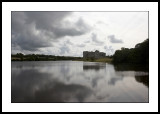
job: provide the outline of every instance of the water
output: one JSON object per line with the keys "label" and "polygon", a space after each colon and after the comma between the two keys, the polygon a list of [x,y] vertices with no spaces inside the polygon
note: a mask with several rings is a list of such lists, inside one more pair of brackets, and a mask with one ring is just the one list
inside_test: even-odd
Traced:
{"label": "water", "polygon": [[123,66],[115,66],[111,64],[94,62],[70,61],[45,61],[33,62],[12,62],[11,88],[11,103],[21,102],[26,103],[28,102],[33,103],[37,103],[72,102],[117,102],[115,103],[122,102],[148,102],[149,75],[148,72],[141,69],[141,67],[139,71],[138,69],[134,70],[134,68],[125,70]]}

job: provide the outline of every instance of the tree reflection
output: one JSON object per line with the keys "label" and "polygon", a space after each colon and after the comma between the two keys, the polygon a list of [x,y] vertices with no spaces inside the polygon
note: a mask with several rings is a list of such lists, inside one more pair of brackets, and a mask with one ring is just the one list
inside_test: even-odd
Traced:
{"label": "tree reflection", "polygon": [[135,80],[138,82],[142,83],[146,86],[149,87],[149,76],[135,76]]}
{"label": "tree reflection", "polygon": [[122,64],[117,64],[119,65],[114,65],[114,69],[117,71],[147,71],[148,73],[149,69],[149,66],[141,65],[136,65]]}

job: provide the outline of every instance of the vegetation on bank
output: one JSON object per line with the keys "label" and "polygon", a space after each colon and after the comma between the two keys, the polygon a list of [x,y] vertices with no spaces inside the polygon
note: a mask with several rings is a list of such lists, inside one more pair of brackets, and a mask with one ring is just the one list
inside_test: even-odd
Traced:
{"label": "vegetation on bank", "polygon": [[106,56],[105,58],[101,58],[97,59],[93,58],[85,58],[77,59],[74,61],[82,61],[95,62],[101,62],[112,63],[112,56]]}
{"label": "vegetation on bank", "polygon": [[61,56],[48,55],[36,54],[31,54],[25,55],[21,53],[16,53],[18,54],[12,54],[11,56],[11,60],[14,61],[54,61],[65,60],[80,61],[96,62],[106,62],[111,63],[112,59],[112,57],[110,56],[105,57],[107,58],[94,59],[96,58],[88,58],[84,59],[83,57],[77,57]]}
{"label": "vegetation on bank", "polygon": [[127,49],[129,48],[121,48],[121,50],[116,50],[115,54],[113,56],[113,63],[117,64],[122,63],[134,64],[138,64],[149,65],[149,39],[147,39],[141,43],[139,43],[134,47],[136,48]]}
{"label": "vegetation on bank", "polygon": [[104,58],[96,59],[95,62],[102,62],[111,63],[112,62],[112,58],[109,58],[108,57]]}
{"label": "vegetation on bank", "polygon": [[31,54],[25,55],[21,53],[18,53],[14,55],[12,54],[11,56],[11,60],[14,61],[51,61],[66,60],[75,60],[83,58],[81,57],[77,57],[63,56],[58,56],[50,55],[36,54]]}

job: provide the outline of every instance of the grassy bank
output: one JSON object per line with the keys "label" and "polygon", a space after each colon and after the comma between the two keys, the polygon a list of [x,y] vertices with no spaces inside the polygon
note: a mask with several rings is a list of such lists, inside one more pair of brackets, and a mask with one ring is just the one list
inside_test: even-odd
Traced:
{"label": "grassy bank", "polygon": [[99,58],[101,59],[96,59],[95,62],[102,62],[111,63],[112,61],[112,59],[110,58]]}
{"label": "grassy bank", "polygon": [[94,58],[88,58],[84,59],[83,57],[79,57],[65,56],[60,56],[48,55],[32,54],[25,55],[21,53],[18,53],[14,55],[11,55],[11,61],[54,61],[65,60],[80,61],[96,62],[101,62],[110,63],[112,62],[112,58],[108,57],[96,59]]}
{"label": "grassy bank", "polygon": [[95,59],[91,58],[85,59],[84,58],[73,60],[76,61],[82,61],[95,62],[100,62],[111,63],[112,62],[112,58],[107,58],[109,57],[105,58]]}

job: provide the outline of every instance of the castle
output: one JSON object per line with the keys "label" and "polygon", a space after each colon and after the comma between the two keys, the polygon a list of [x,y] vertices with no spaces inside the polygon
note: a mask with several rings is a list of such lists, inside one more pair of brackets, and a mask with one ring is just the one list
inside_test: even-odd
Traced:
{"label": "castle", "polygon": [[85,51],[83,53],[83,58],[93,58],[97,59],[100,58],[104,58],[106,55],[107,54],[103,52],[99,52],[97,49],[95,52],[91,52]]}

